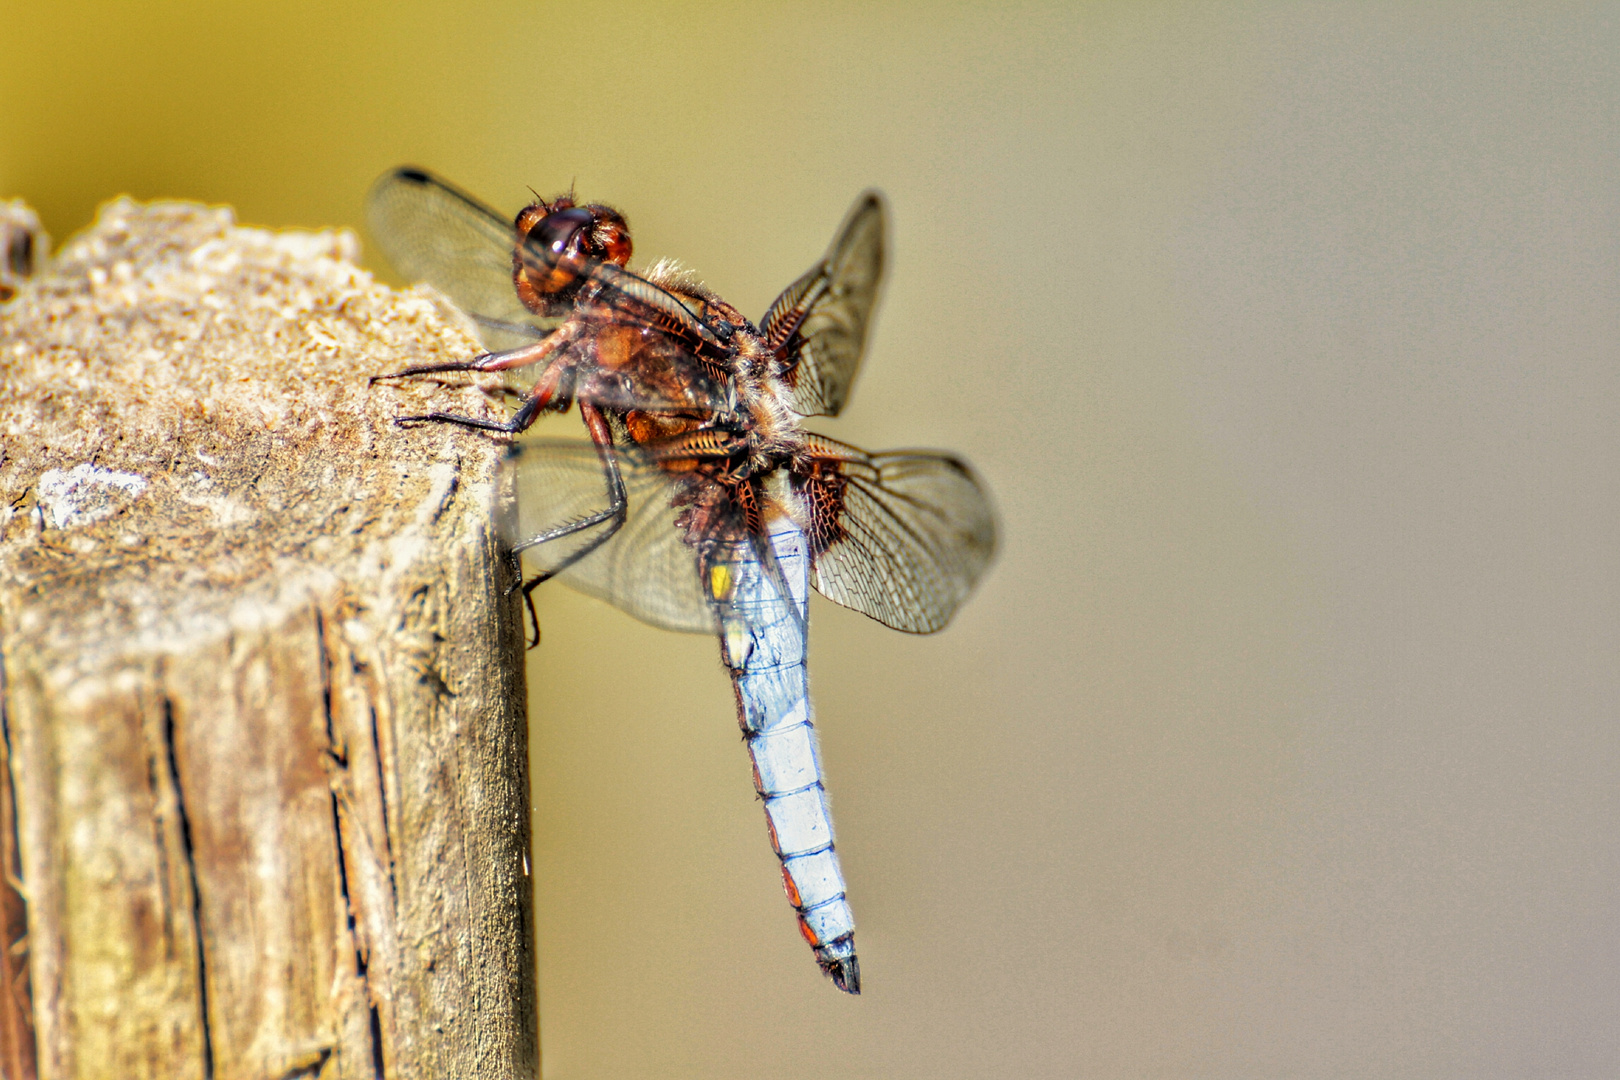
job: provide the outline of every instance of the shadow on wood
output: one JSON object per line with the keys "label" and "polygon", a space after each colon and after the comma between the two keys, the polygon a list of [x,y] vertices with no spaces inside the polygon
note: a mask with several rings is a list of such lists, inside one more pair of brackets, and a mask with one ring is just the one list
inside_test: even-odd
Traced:
{"label": "shadow on wood", "polygon": [[0,992],[0,1066],[16,1076],[69,1077],[535,1077],[538,1063],[521,620],[494,534],[498,440],[445,427],[396,428],[391,417],[432,406],[497,416],[490,393],[469,386],[368,385],[368,376],[479,350],[470,330],[426,292],[394,293],[354,266],[352,236],[237,229],[225,209],[118,201],[0,310],[0,647],[3,651],[5,763],[0,822],[11,890],[0,890],[0,919],[10,935]]}

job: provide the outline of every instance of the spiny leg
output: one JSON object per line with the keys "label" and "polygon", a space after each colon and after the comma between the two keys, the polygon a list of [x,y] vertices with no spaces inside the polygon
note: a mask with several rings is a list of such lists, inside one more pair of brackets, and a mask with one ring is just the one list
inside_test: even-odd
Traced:
{"label": "spiny leg", "polygon": [[512,434],[521,432],[531,425],[536,415],[544,405],[544,400],[538,396],[530,398],[507,422],[493,421],[438,412],[421,415],[395,418],[395,424],[406,424],[422,422],[440,422],[453,424],[474,429]]}
{"label": "spiny leg", "polygon": [[611,431],[602,415],[595,406],[581,402],[580,411],[602,464],[609,502],[608,508],[545,531],[528,539],[511,549],[518,580],[522,578],[520,557],[523,550],[605,523],[603,531],[564,559],[560,564],[521,584],[524,600],[536,634],[531,648],[539,644],[540,630],[531,595],[539,585],[561,573],[598,548],[617,532],[627,519],[627,497],[612,440]]}
{"label": "spiny leg", "polygon": [[[505,423],[439,412],[416,416],[396,418],[396,423],[409,423],[430,421],[452,423],[471,428],[513,434],[523,431],[532,424],[540,410],[555,406],[565,408],[568,397],[563,388],[572,375],[572,365],[565,363],[553,363],[545,369],[530,391],[528,401]],[[532,348],[551,348],[558,335]],[[497,370],[491,367],[483,370]]]}
{"label": "spiny leg", "polygon": [[395,372],[370,376],[367,382],[374,384],[378,381],[434,373],[484,370],[480,367],[485,358],[496,354],[481,353],[468,360],[446,362],[414,366]]}
{"label": "spiny leg", "polygon": [[482,353],[469,359],[414,366],[393,373],[371,377],[369,381],[373,383],[380,380],[407,377],[424,374],[463,371],[494,372],[525,366],[543,361],[560,346],[577,335],[564,326],[540,342],[510,350]]}

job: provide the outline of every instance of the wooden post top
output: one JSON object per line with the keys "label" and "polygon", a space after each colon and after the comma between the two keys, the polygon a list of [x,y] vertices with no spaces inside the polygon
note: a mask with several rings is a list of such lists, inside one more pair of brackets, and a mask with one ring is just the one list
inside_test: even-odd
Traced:
{"label": "wooden post top", "polygon": [[359,244],[349,232],[274,232],[235,226],[229,209],[118,199],[0,307],[0,629],[6,730],[0,849],[14,882],[0,906],[27,923],[5,975],[33,1015],[0,1017],[0,1067],[9,1076],[161,1076],[533,1076],[537,1067],[522,632],[493,529],[501,440],[436,425],[402,429],[392,417],[435,409],[501,418],[496,389],[418,380],[370,385],[369,377],[480,351],[469,325],[428,291],[395,292],[355,264]]}
{"label": "wooden post top", "polygon": [[499,418],[488,394],[415,380],[369,386],[368,378],[413,364],[478,353],[477,339],[425,291],[400,294],[355,265],[359,242],[345,232],[278,232],[236,227],[229,209],[179,203],[143,205],[123,199],[105,205],[95,225],[65,246],[40,277],[0,310],[0,557],[13,587],[36,587],[44,594],[28,610],[31,645],[94,664],[103,648],[122,652],[189,633],[215,633],[250,602],[271,605],[308,575],[339,572],[420,534],[449,497],[470,508],[493,499],[493,469],[501,445],[438,426],[406,430],[391,423],[402,412],[445,406]]}

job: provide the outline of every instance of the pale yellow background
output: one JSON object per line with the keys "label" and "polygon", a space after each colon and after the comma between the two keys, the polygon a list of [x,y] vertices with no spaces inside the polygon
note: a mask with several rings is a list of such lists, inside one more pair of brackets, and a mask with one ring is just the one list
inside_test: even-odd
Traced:
{"label": "pale yellow background", "polygon": [[399,161],[433,166],[504,208],[569,185],[626,210],[642,257],[677,256],[752,313],[818,256],[857,191],[881,186],[893,207],[893,273],[848,416],[814,427],[872,448],[937,444],[976,461],[996,493],[1005,532],[1001,560],[952,628],[912,639],[824,603],[813,608],[813,683],[868,992],[850,1000],[819,976],[784,903],[713,642],[658,633],[566,590],[542,589],[546,640],[531,663],[543,1035],[547,1078],[1602,1077],[1620,1075],[1620,18],[1615,5],[743,5],[37,3],[0,2],[0,195],[27,196],[64,237],[116,192],[233,202],[255,224],[358,224],[366,185]]}

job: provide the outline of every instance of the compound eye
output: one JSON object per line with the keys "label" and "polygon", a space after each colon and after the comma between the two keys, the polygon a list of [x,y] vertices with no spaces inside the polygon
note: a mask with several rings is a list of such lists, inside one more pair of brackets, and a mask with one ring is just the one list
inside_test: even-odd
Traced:
{"label": "compound eye", "polygon": [[592,223],[592,214],[583,208],[570,208],[550,213],[530,229],[527,238],[529,246],[543,252],[549,263],[577,253],[579,239],[583,230],[588,229]]}

